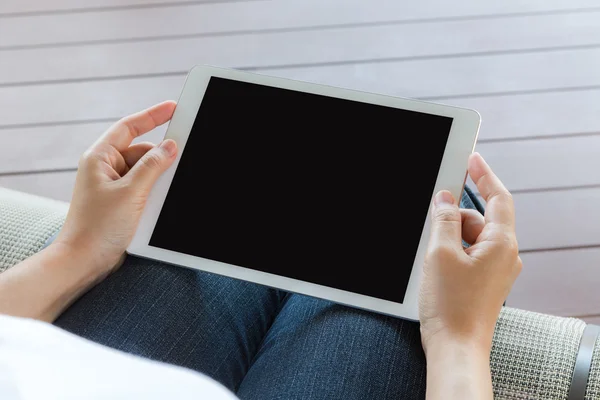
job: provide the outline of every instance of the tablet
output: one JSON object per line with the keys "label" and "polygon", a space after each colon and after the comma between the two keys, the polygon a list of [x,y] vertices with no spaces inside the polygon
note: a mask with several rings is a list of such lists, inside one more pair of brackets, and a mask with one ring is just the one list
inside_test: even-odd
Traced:
{"label": "tablet", "polygon": [[338,303],[413,320],[418,320],[418,294],[428,236],[428,213],[434,193],[446,188],[459,200],[465,181],[468,157],[473,151],[480,123],[480,115],[472,110],[344,89],[213,67],[197,66],[189,73],[166,135],[178,143],[179,153],[174,163],[161,177],[151,192],[128,253],[332,301]]}

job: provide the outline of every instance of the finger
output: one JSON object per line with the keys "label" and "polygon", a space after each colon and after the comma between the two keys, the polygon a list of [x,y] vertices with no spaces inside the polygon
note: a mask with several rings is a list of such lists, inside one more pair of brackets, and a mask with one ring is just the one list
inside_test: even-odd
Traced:
{"label": "finger", "polygon": [[108,129],[101,137],[98,142],[102,143],[106,143],[114,147],[119,151],[125,151],[135,138],[146,133],[170,120],[175,109],[176,103],[172,101],[166,101],[139,112],[123,118]]}
{"label": "finger", "polygon": [[448,247],[457,250],[462,250],[461,233],[461,215],[457,206],[454,198],[449,191],[444,190],[437,193],[434,199],[434,206],[432,218],[432,226],[429,247],[433,249],[437,248]]}
{"label": "finger", "polygon": [[149,191],[159,177],[173,162],[177,153],[177,144],[171,139],[167,139],[157,146],[145,153],[131,169],[124,179],[131,179],[133,185],[144,191]]}
{"label": "finger", "polygon": [[515,223],[514,206],[511,194],[505,187],[497,176],[493,172],[489,166],[477,152],[470,156],[468,167],[470,175],[487,204],[486,205],[485,218],[486,222],[490,222],[507,225],[514,230]]}
{"label": "finger", "polygon": [[474,244],[481,233],[485,225],[485,221],[483,215],[476,210],[470,209],[460,209],[462,224],[462,237],[464,241],[470,244]]}
{"label": "finger", "polygon": [[131,168],[138,162],[141,157],[157,145],[153,143],[149,142],[142,142],[140,143],[134,144],[130,146],[124,151],[121,153],[128,167]]}

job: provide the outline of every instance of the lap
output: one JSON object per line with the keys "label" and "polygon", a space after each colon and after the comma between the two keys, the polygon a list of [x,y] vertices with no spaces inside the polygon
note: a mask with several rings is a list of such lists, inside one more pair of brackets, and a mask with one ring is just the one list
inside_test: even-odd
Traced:
{"label": "lap", "polygon": [[54,324],[78,335],[113,348],[152,359],[189,368],[209,375],[232,390],[237,389],[280,307],[282,292],[246,282],[130,256],[119,270],[91,290],[61,315]]}
{"label": "lap", "polygon": [[234,391],[243,399],[340,399],[401,398],[405,393],[424,394],[424,358],[421,348],[418,324],[299,295],[289,294],[250,283],[133,257],[129,257],[120,269],[77,301],[56,321],[56,325],[78,335],[113,348],[152,359],[193,369],[212,377]]}
{"label": "lap", "polygon": [[[57,325],[78,335],[123,351],[196,370],[207,374],[239,394],[242,399],[351,399],[424,398],[425,384],[425,360],[421,346],[418,324],[334,304],[330,302],[282,292],[246,282],[129,256],[124,265],[74,304],[56,321]],[[461,202],[463,208],[477,208],[465,192]]]}
{"label": "lap", "polygon": [[266,337],[237,394],[242,400],[259,399],[334,399],[382,399],[425,398],[425,359],[420,340],[419,324],[381,315],[299,295],[288,295],[282,308]]}

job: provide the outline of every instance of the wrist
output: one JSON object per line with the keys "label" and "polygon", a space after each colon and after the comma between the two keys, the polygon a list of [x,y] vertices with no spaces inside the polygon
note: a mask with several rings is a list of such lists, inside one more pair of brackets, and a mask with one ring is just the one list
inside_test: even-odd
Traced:
{"label": "wrist", "polygon": [[421,323],[420,327],[423,347],[426,353],[431,349],[434,350],[448,346],[459,347],[467,347],[471,348],[479,353],[488,354],[491,352],[492,339],[494,334],[495,324],[480,322],[470,324],[465,321],[458,324],[454,324],[454,328],[445,323],[435,320],[428,320]]}
{"label": "wrist", "polygon": [[423,332],[423,325],[421,330],[423,347],[427,358],[436,357],[445,354],[447,349],[451,349],[462,352],[467,352],[476,357],[484,357],[489,359],[492,344],[493,332],[486,329],[476,330],[471,330],[468,332],[452,332],[445,330],[440,330],[434,333],[430,332],[427,334]]}
{"label": "wrist", "polygon": [[491,352],[491,341],[483,340],[479,337],[465,337],[449,335],[438,335],[431,338],[427,341],[423,341],[423,346],[427,359],[436,359],[453,355],[459,356],[464,355],[476,359],[484,359],[489,360]]}
{"label": "wrist", "polygon": [[482,345],[476,341],[453,338],[447,338],[438,340],[429,343],[426,349],[427,373],[427,399],[493,399],[493,394],[490,367],[490,347]]}
{"label": "wrist", "polygon": [[106,261],[97,251],[95,252],[91,246],[83,243],[74,243],[57,239],[48,248],[44,250],[52,254],[52,257],[56,258],[58,262],[55,264],[55,268],[68,269],[81,284],[87,286],[92,286],[106,277],[113,270],[114,264]]}
{"label": "wrist", "polygon": [[122,264],[125,255],[123,251],[119,254],[106,246],[102,239],[87,235],[75,234],[71,234],[63,228],[59,235],[51,246],[60,247],[62,253],[67,254],[70,260],[77,261],[82,269],[84,269],[95,277],[104,277],[109,274]]}

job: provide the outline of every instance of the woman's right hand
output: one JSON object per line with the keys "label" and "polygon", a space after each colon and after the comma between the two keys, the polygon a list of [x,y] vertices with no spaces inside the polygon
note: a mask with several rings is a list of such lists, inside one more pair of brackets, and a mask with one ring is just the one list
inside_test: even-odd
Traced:
{"label": "woman's right hand", "polygon": [[[489,366],[492,339],[496,322],[503,304],[522,267],[515,232],[515,217],[512,196],[479,154],[475,153],[469,159],[469,173],[487,204],[484,217],[474,210],[459,210],[456,201],[449,191],[440,191],[434,198],[432,229],[424,266],[424,273],[420,296],[420,316],[422,340],[428,363],[428,398],[491,398],[491,382]],[[463,248],[462,239],[472,245],[468,248]]]}
{"label": "woman's right hand", "polygon": [[[512,196],[479,154],[475,152],[469,160],[469,173],[487,204],[484,217],[474,210],[459,210],[456,201],[448,191],[442,191],[435,195],[431,235],[424,267],[424,276],[420,299],[420,318],[423,344],[426,350],[429,343],[439,338],[467,340],[490,348],[496,321],[503,303],[522,267],[515,232],[515,218]],[[463,249],[462,239],[471,244],[470,248]]]}

